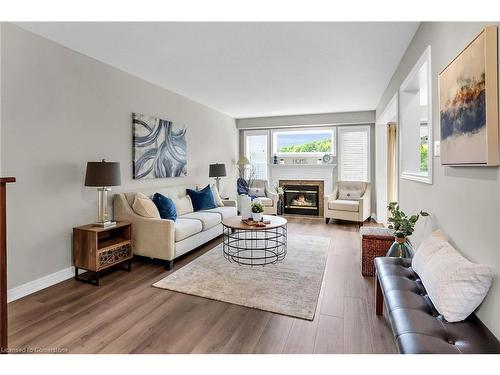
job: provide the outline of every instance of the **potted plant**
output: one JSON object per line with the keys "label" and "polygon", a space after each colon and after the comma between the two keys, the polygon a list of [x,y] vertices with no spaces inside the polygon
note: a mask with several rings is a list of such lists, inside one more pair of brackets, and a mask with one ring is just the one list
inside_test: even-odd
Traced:
{"label": "potted plant", "polygon": [[259,222],[261,221],[263,217],[264,207],[262,203],[260,202],[254,202],[251,207],[252,213],[252,218],[254,221]]}
{"label": "potted plant", "polygon": [[421,216],[429,216],[428,212],[420,211],[420,213],[409,216],[402,211],[400,209],[399,205],[395,202],[391,202],[388,207],[390,214],[388,228],[394,230],[395,241],[389,250],[386,256],[393,257],[411,258],[413,255],[413,251],[408,237],[413,234],[415,225]]}

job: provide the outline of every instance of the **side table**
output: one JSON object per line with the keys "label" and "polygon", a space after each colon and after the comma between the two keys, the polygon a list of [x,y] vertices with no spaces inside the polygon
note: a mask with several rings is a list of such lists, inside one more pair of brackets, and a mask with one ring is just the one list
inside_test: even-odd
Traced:
{"label": "side table", "polygon": [[[73,262],[75,269],[75,280],[99,286],[99,272],[114,266],[127,263],[126,271],[131,271],[131,266],[133,254],[131,242],[131,223],[125,222],[118,222],[115,226],[104,228],[91,224],[73,228]],[[79,274],[79,269],[84,269],[92,277],[81,277]]]}
{"label": "side table", "polygon": [[388,250],[394,242],[394,238],[393,231],[387,228],[381,227],[364,226],[360,229],[360,233],[362,240],[362,255],[361,270],[363,276],[375,276],[375,270],[374,261],[375,257],[386,256]]}

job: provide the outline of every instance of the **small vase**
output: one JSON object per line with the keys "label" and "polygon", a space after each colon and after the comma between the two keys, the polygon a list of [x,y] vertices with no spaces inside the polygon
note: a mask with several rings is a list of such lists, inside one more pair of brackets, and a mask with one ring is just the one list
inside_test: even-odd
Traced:
{"label": "small vase", "polygon": [[277,203],[277,215],[282,215],[283,213],[283,196],[284,195],[280,194]]}
{"label": "small vase", "polygon": [[386,256],[389,257],[413,258],[413,251],[411,247],[407,241],[405,237],[395,237],[395,241],[388,251]]}
{"label": "small vase", "polygon": [[240,195],[239,198],[240,202],[240,206],[239,208],[241,216],[243,219],[247,219],[251,217],[252,217],[251,208],[251,198],[247,195]]}
{"label": "small vase", "polygon": [[260,222],[261,221],[263,217],[263,213],[256,213],[252,212],[252,217],[253,221],[258,222]]}

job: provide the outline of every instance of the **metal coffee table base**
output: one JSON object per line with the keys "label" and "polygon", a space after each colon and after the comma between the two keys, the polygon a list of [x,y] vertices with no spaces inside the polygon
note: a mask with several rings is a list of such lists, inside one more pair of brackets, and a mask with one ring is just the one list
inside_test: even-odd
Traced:
{"label": "metal coffee table base", "polygon": [[269,229],[248,230],[232,229],[223,225],[223,253],[225,258],[229,261],[244,265],[256,266],[277,263],[285,258],[287,251],[287,227],[285,225]]}

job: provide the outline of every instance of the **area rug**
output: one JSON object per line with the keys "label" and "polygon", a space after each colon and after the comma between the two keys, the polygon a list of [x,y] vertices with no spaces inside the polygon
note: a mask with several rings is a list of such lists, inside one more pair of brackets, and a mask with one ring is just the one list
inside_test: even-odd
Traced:
{"label": "area rug", "polygon": [[318,300],[329,249],[330,239],[326,237],[295,235],[288,235],[287,255],[284,260],[275,264],[270,264],[263,266],[245,266],[230,262],[224,258],[222,251],[222,244],[217,246],[172,274],[157,282],[152,286],[230,303],[277,313],[309,320],[313,320]]}

